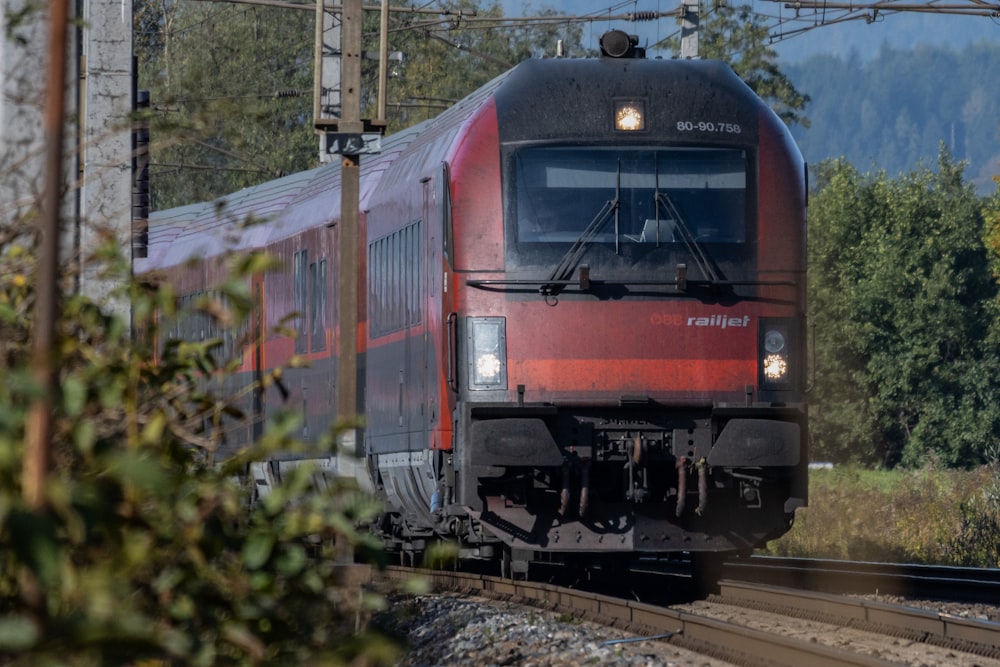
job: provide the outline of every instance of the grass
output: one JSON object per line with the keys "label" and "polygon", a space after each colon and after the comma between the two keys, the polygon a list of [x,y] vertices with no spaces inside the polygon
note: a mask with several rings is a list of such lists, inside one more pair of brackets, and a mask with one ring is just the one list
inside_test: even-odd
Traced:
{"label": "grass", "polygon": [[795,525],[789,533],[768,545],[762,552],[769,555],[986,567],[1000,567],[1000,479],[996,467],[985,467],[967,471],[943,470],[932,468],[904,471],[869,470],[853,467],[810,470],[810,506],[797,512]]}

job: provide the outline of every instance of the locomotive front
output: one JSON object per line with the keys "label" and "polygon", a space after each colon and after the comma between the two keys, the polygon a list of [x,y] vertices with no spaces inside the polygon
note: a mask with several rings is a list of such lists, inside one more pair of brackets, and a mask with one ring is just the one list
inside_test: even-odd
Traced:
{"label": "locomotive front", "polygon": [[749,550],[783,534],[806,501],[806,411],[804,403],[805,167],[784,125],[725,64],[711,61],[671,61],[605,57],[582,60],[534,60],[519,65],[493,93],[492,103],[468,123],[466,140],[452,158],[451,230],[454,270],[447,353],[454,410],[451,456],[445,491],[450,505],[483,524],[504,546],[528,559],[540,553],[729,552]]}

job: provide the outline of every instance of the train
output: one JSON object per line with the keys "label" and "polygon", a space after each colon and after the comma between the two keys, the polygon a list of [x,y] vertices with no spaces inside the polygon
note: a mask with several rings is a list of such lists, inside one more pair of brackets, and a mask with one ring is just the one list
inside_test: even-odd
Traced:
{"label": "train", "polygon": [[[382,500],[384,512],[372,526],[391,556],[413,563],[436,541],[457,543],[461,559],[496,566],[505,577],[525,576],[532,562],[604,562],[683,555],[705,560],[750,552],[787,532],[808,500],[807,467],[806,243],[807,167],[784,123],[724,61],[647,58],[633,36],[614,29],[601,38],[600,56],[531,58],[513,67],[432,119],[381,139],[380,152],[360,159],[358,248],[340,247],[341,173],[338,162],[273,180],[216,200],[153,213],[149,220],[147,257],[136,260],[136,271],[170,281],[182,302],[212,293],[225,278],[230,254],[264,250],[282,265],[249,278],[254,304],[251,344],[227,343],[241,360],[239,377],[248,382],[296,357],[309,362],[284,371],[285,392],[259,391],[247,407],[250,419],[227,441],[234,449],[254,439],[275,410],[301,411],[301,439],[314,441],[336,424],[340,325],[337,275],[341,253],[356,253],[359,286],[356,324],[359,433],[354,452],[330,454],[324,469],[355,477]],[[254,489],[266,492],[297,459],[277,456],[254,469]],[[200,340],[220,334],[204,323],[179,322],[165,335]]]}

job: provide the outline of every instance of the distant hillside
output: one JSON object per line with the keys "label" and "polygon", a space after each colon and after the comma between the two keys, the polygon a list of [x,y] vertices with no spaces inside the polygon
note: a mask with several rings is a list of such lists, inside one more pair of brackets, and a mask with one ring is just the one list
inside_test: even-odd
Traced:
{"label": "distant hillside", "polygon": [[818,27],[772,44],[782,63],[797,63],[815,55],[828,54],[846,58],[854,54],[864,61],[876,56],[883,45],[908,50],[923,45],[960,50],[966,46],[978,42],[1000,43],[1000,23],[987,17],[902,12],[885,16],[872,23],[858,20]]}
{"label": "distant hillside", "polygon": [[977,42],[956,50],[942,47],[920,46],[905,50],[884,45],[868,60],[856,53],[846,58],[824,55],[814,56],[800,63],[781,65],[798,89],[812,97],[806,113],[812,123],[810,128],[793,127],[793,134],[809,163],[842,156],[862,171],[884,169],[892,176],[914,168],[921,162],[934,167],[942,141],[957,159],[969,161],[965,174],[983,194],[997,190],[991,176],[1000,174],[1000,79],[1000,44]]}

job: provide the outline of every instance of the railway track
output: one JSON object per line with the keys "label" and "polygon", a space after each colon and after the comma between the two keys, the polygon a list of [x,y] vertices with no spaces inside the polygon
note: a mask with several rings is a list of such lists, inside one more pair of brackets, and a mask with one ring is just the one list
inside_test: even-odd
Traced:
{"label": "railway track", "polygon": [[[911,664],[1000,666],[1000,624],[821,592],[796,590],[765,584],[722,580],[718,593],[705,599],[662,605],[587,590],[531,581],[516,581],[478,574],[390,568],[385,576],[398,580],[417,573],[430,579],[435,589],[529,606],[596,623],[639,637],[652,638],[736,665],[888,665]],[[630,592],[635,585],[622,587]]]}
{"label": "railway track", "polygon": [[922,565],[875,563],[821,559],[755,557],[728,561],[722,569],[723,577],[749,582],[766,583],[778,586],[843,594],[857,593],[887,595],[909,598],[928,598],[970,603],[1000,604],[1000,569],[987,569]]}

